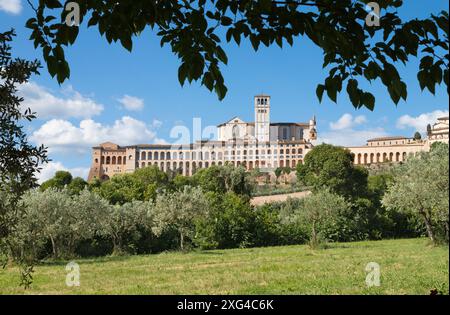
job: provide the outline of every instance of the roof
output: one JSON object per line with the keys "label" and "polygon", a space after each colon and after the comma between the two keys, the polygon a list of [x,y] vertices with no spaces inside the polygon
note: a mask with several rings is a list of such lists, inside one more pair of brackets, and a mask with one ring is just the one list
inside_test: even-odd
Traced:
{"label": "roof", "polygon": [[447,117],[442,117],[436,119],[438,120],[449,120],[449,116],[445,116]]}
{"label": "roof", "polygon": [[[309,123],[305,123],[299,122],[300,123],[288,122],[278,122],[274,123],[270,123],[270,126],[289,126],[291,125],[305,127],[309,127]],[[217,127],[221,127],[226,125],[226,124],[230,123],[230,121],[239,117],[235,117],[235,118],[229,120],[229,121],[222,123],[219,125],[217,125]],[[255,122],[245,122],[245,124],[250,125],[250,126],[255,125]],[[232,122],[231,124],[233,124]]]}
{"label": "roof", "polygon": [[386,136],[388,137],[383,137],[375,138],[367,140],[367,142],[380,141],[397,140],[413,139],[408,137],[402,136]]}

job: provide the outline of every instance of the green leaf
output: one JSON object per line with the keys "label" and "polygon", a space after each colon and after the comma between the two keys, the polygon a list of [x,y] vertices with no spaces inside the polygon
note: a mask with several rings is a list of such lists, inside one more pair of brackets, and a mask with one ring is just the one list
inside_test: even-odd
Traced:
{"label": "green leaf", "polygon": [[220,60],[225,64],[227,64],[228,61],[227,56],[223,49],[219,46],[217,46],[216,49],[216,54],[219,60]]}
{"label": "green leaf", "polygon": [[325,88],[325,86],[321,84],[318,84],[318,85],[316,89],[316,94],[318,98],[320,103],[322,102],[323,95]]}
{"label": "green leaf", "polygon": [[122,46],[130,52],[132,51],[132,41],[131,36],[128,36],[126,35],[120,38],[120,39]]}
{"label": "green leaf", "polygon": [[178,69],[178,77],[179,83],[183,86],[187,76],[188,67],[186,63],[182,63],[180,67]]}

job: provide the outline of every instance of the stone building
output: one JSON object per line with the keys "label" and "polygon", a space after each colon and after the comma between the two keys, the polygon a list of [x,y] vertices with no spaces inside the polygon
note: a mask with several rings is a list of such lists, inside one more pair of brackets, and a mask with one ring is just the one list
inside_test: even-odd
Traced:
{"label": "stone building", "polygon": [[408,155],[423,151],[429,151],[431,146],[435,142],[440,142],[449,143],[449,117],[442,117],[433,125],[428,127],[427,135],[426,139],[414,140],[416,139],[401,136],[393,137],[382,137],[368,140],[365,146],[348,147],[354,157],[354,164],[359,165],[366,165],[389,162],[402,162],[406,159]]}
{"label": "stone building", "polygon": [[[117,174],[131,173],[136,169],[154,165],[166,172],[174,172],[187,176],[194,174],[196,170],[215,165],[224,165],[228,163],[237,166],[241,165],[248,170],[258,168],[264,171],[271,171],[279,167],[286,167],[295,168],[298,163],[302,163],[307,152],[313,148],[313,144],[317,138],[316,120],[314,116],[308,123],[288,122],[272,123],[270,119],[271,100],[269,95],[256,95],[254,99],[254,122],[245,122],[239,116],[217,126],[217,140],[211,141],[197,141],[186,145],[144,144],[122,146],[109,142],[103,143],[93,148],[91,169],[87,180],[97,179],[105,180]],[[369,139],[366,145],[346,148],[354,155],[354,165],[368,165],[389,162],[402,162],[411,154],[430,149],[431,144],[438,141],[448,143],[449,135],[449,117],[442,117],[433,125],[428,127],[426,140],[417,140],[406,137],[388,137]]]}
{"label": "stone building", "polygon": [[314,117],[307,123],[286,122],[278,123],[270,123],[270,95],[256,95],[254,99],[255,122],[246,122],[237,117],[217,126],[218,139],[213,141],[200,141],[184,145],[142,144],[138,145],[122,146],[113,143],[107,142],[93,148],[92,165],[89,173],[88,180],[96,178],[105,180],[117,174],[129,173],[139,168],[155,165],[163,171],[173,171],[188,176],[192,175],[196,170],[215,165],[222,165],[230,163],[236,166],[240,165],[249,170],[258,168],[264,171],[272,170],[278,167],[289,167],[294,168],[298,163],[302,163],[305,155],[313,146],[312,141],[317,139],[316,122]]}

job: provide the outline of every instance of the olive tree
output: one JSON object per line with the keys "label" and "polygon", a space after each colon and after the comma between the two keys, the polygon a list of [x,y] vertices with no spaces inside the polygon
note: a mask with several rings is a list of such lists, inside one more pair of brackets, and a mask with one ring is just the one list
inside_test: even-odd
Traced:
{"label": "olive tree", "polygon": [[170,227],[176,229],[179,235],[180,247],[181,251],[185,249],[185,239],[190,236],[192,236],[195,226],[195,221],[206,216],[207,215],[209,206],[208,201],[201,188],[197,187],[185,186],[182,191],[168,192],[158,195],[156,199],[154,211],[154,225],[152,229],[157,236],[161,235],[166,228]]}
{"label": "olive tree", "polygon": [[[69,191],[66,189],[59,190],[55,188],[50,188],[42,192],[35,190],[31,191],[24,195],[22,200],[26,210],[26,214],[20,222],[17,231],[11,235],[15,244],[26,244],[29,240],[35,244],[36,255],[40,245],[44,245],[48,241],[51,243],[52,255],[55,259],[74,256],[76,246],[80,241],[91,238],[100,231],[100,223],[107,218],[108,203],[102,198],[86,189],[82,191],[79,195],[71,196]],[[16,250],[21,250],[19,246]]]}
{"label": "olive tree", "polygon": [[407,161],[402,165],[397,167],[394,173],[394,182],[389,186],[387,191],[382,200],[383,205],[388,209],[396,209],[408,213],[415,214],[423,220],[429,238],[434,243],[439,242],[439,231],[444,231],[446,241],[448,242],[449,220],[449,160],[448,145],[442,144],[438,144],[432,147],[431,151],[418,153],[415,157],[409,157]]}
{"label": "olive tree", "polygon": [[132,201],[121,205],[118,204],[109,206],[107,216],[101,224],[101,234],[105,236],[110,237],[113,243],[113,255],[120,255],[125,253],[130,249],[126,241],[127,237],[135,238],[139,237],[139,227],[142,226],[151,228],[152,224],[153,208],[153,202]]}
{"label": "olive tree", "polygon": [[327,190],[321,190],[305,198],[301,207],[294,216],[308,226],[310,230],[310,246],[313,248],[317,247],[321,241],[320,236],[324,236],[325,229],[324,227],[328,224],[333,225],[345,211],[347,211],[351,206],[343,197],[335,194]]}

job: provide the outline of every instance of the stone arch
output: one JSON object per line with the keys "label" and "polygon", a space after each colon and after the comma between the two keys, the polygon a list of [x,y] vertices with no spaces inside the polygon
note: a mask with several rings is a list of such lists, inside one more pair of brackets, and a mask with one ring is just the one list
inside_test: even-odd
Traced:
{"label": "stone arch", "polygon": [[111,164],[115,165],[116,163],[116,156],[112,156],[112,159]]}
{"label": "stone arch", "polygon": [[142,162],[141,165],[142,169],[143,168],[146,166],[145,162]]}
{"label": "stone arch", "polygon": [[122,158],[120,155],[117,159],[117,164],[121,165],[122,163]]}
{"label": "stone arch", "polygon": [[158,160],[159,158],[159,153],[158,152],[154,152],[154,160]]}
{"label": "stone arch", "polygon": [[142,151],[144,152],[141,152],[141,160],[146,160],[146,152]]}
{"label": "stone arch", "polygon": [[165,152],[161,152],[160,155],[160,160],[164,160],[165,158]]}
{"label": "stone arch", "polygon": [[360,152],[357,156],[357,164],[362,164],[362,155]]}
{"label": "stone arch", "polygon": [[401,156],[400,152],[396,152],[395,162],[396,160],[396,162],[400,162],[400,154]]}
{"label": "stone arch", "polygon": [[111,158],[112,157],[108,156],[106,158],[106,164],[109,164],[107,165],[111,164]]}
{"label": "stone arch", "polygon": [[366,152],[364,155],[364,160],[363,158],[364,164],[368,164],[368,155]]}

